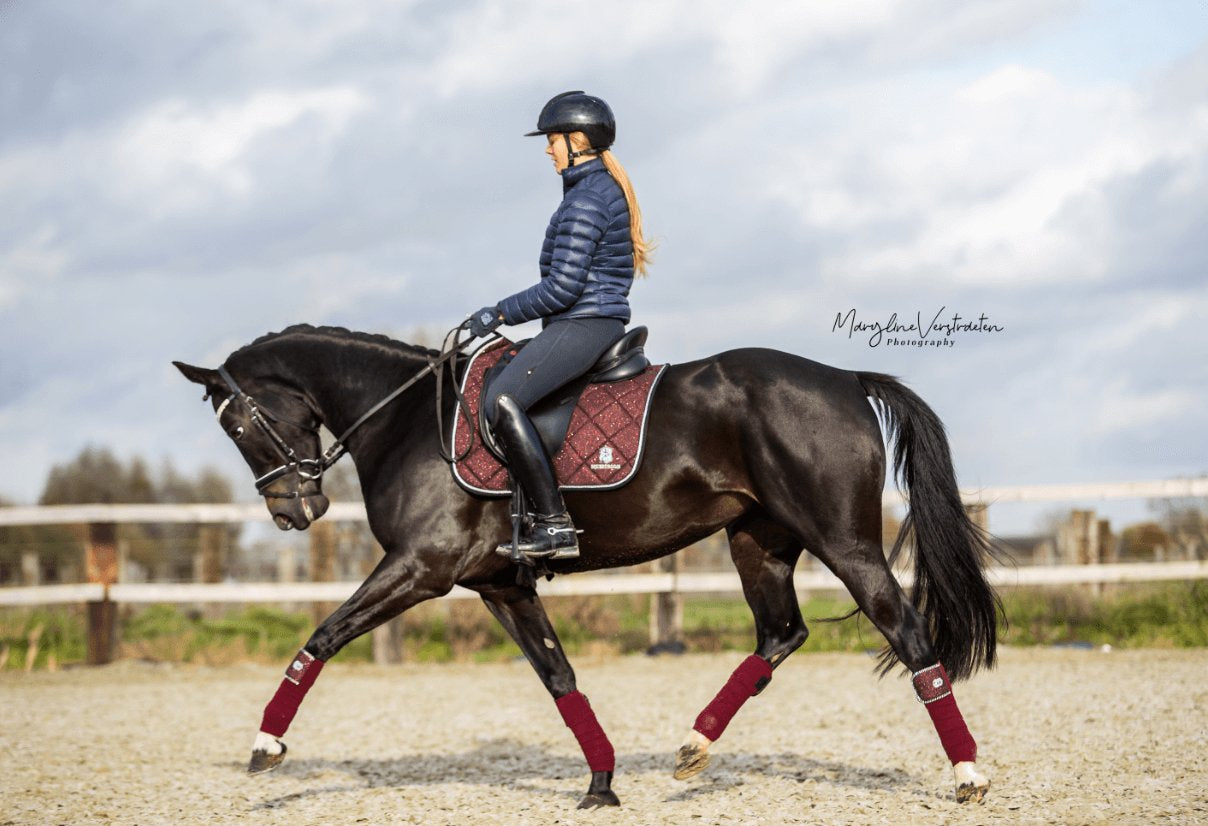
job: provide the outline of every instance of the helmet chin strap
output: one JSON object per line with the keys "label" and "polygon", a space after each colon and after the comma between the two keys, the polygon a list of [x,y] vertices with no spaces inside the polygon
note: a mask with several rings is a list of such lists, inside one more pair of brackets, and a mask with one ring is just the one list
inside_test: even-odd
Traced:
{"label": "helmet chin strap", "polygon": [[575,159],[582,156],[594,155],[598,155],[605,150],[592,148],[576,151],[572,149],[571,143],[569,137],[569,133],[562,133],[568,156],[568,167],[573,167],[575,164]]}

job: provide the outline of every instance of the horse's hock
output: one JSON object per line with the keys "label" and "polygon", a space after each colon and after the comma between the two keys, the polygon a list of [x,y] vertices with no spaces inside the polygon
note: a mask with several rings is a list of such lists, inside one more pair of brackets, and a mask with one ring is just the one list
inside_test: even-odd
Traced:
{"label": "horse's hock", "polygon": [[1206,651],[1002,650],[1000,667],[958,686],[994,786],[984,804],[960,806],[953,799],[949,767],[935,759],[934,735],[904,676],[875,679],[872,659],[861,654],[800,654],[781,665],[768,688],[744,706],[701,776],[682,783],[671,778],[676,746],[693,716],[745,654],[735,652],[674,658],[619,657],[578,666],[579,682],[616,745],[620,811],[576,813],[586,773],[578,747],[526,664],[377,666],[331,664],[291,730],[289,758],[272,774],[250,778],[244,774],[249,735],[260,715],[264,685],[280,675],[276,667],[207,668],[123,662],[101,668],[0,675],[0,753],[0,823],[180,822],[182,812],[205,812],[206,822],[267,824],[387,822],[482,824],[515,823],[934,823],[972,819],[979,823],[1208,822]]}

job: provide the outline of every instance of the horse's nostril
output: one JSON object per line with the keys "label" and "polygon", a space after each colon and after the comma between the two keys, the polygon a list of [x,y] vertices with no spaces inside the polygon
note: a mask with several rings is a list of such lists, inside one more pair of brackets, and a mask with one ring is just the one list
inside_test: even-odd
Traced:
{"label": "horse's nostril", "polygon": [[316,520],[323,516],[327,511],[330,505],[330,501],[324,494],[319,494],[312,497],[306,497],[303,501],[307,503],[309,513],[312,520]]}

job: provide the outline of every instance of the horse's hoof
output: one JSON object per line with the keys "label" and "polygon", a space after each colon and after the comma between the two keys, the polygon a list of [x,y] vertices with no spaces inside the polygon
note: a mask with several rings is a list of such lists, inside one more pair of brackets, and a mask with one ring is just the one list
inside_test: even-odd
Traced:
{"label": "horse's hoof", "polygon": [[577,809],[592,809],[609,806],[619,807],[621,805],[618,796],[610,790],[605,791],[587,793],[578,805]]}
{"label": "horse's hoof", "polygon": [[958,803],[975,802],[980,803],[984,802],[984,798],[990,787],[990,780],[976,770],[976,765],[972,762],[962,762],[954,765],[954,773],[956,781],[956,799]]}
{"label": "horse's hoof", "polygon": [[589,788],[577,808],[582,809],[591,809],[609,806],[620,806],[619,797],[611,790],[611,784],[614,774],[611,770],[593,771]]}
{"label": "horse's hoof", "polygon": [[694,744],[684,744],[677,752],[676,766],[673,775],[674,779],[685,780],[700,774],[709,765],[710,757],[708,751]]}
{"label": "horse's hoof", "polygon": [[257,749],[253,751],[247,770],[248,774],[260,774],[276,768],[283,762],[287,751],[286,743],[278,741],[282,750],[277,754],[271,754],[264,750]]}
{"label": "horse's hoof", "polygon": [[686,780],[699,774],[709,765],[710,757],[708,750],[713,742],[694,728],[689,731],[687,736],[677,752],[675,769],[672,776],[678,780]]}
{"label": "horse's hoof", "polygon": [[956,792],[956,798],[958,803],[974,802],[979,803],[984,803],[984,798],[990,787],[989,780],[983,785],[967,784],[963,784],[957,787]]}

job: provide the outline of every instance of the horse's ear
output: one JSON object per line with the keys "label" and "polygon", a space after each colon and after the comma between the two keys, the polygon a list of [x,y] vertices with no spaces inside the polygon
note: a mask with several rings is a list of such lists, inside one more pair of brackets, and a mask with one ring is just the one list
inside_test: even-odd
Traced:
{"label": "horse's ear", "polygon": [[222,383],[221,378],[216,370],[208,368],[199,367],[178,361],[173,361],[173,363],[188,380],[202,385],[208,388],[217,387]]}

